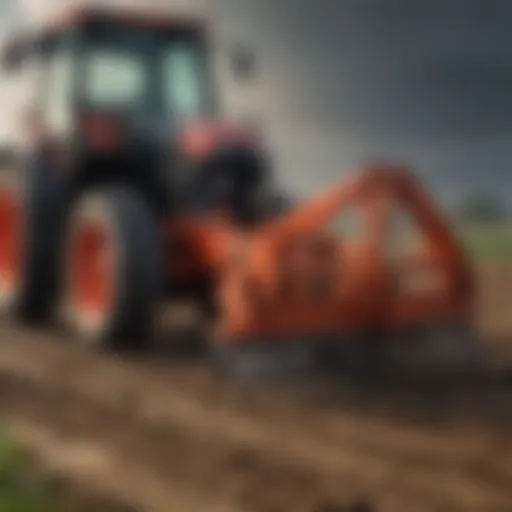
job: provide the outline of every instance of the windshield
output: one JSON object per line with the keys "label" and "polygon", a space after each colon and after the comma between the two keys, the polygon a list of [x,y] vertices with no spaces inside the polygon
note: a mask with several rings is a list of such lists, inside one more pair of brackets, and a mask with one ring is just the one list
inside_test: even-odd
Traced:
{"label": "windshield", "polygon": [[209,73],[207,57],[202,39],[191,36],[186,37],[165,36],[147,30],[121,29],[117,28],[94,33],[88,42],[85,54],[85,67],[83,93],[87,104],[101,108],[150,109],[180,121],[192,118],[207,116],[211,107]]}
{"label": "windshield", "polygon": [[140,104],[144,99],[148,89],[148,84],[146,67],[141,56],[108,49],[90,50],[88,55],[85,88],[86,99],[95,106],[120,106],[134,104]]}

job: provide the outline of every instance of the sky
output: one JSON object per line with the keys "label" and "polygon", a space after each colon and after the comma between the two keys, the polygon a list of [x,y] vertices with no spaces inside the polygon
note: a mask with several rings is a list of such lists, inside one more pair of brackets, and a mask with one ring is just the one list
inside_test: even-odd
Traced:
{"label": "sky", "polygon": [[[354,165],[361,160],[384,158],[409,163],[444,202],[453,203],[475,190],[487,190],[512,203],[512,88],[512,2],[505,0],[287,0],[167,0],[161,4],[193,9],[210,15],[221,52],[230,41],[251,45],[258,58],[259,74],[254,84],[241,87],[232,82],[225,70],[221,71],[221,89],[229,112],[250,112],[262,125],[274,151],[276,169],[284,184],[300,195],[310,194],[340,178]],[[44,11],[52,0],[26,0],[24,12]],[[0,10],[6,12],[14,0],[0,0]]]}

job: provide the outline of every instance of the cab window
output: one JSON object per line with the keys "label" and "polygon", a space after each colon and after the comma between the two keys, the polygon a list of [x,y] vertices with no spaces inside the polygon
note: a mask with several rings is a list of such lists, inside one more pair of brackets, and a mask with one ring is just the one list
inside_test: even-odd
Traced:
{"label": "cab window", "polygon": [[97,49],[89,52],[87,57],[85,93],[88,100],[93,106],[109,106],[138,104],[143,100],[147,86],[147,77],[144,62],[141,56],[109,49]]}
{"label": "cab window", "polygon": [[204,115],[207,109],[207,80],[204,57],[200,45],[192,41],[176,41],[167,45],[163,55],[164,100],[167,109],[173,116],[179,120],[194,118]]}

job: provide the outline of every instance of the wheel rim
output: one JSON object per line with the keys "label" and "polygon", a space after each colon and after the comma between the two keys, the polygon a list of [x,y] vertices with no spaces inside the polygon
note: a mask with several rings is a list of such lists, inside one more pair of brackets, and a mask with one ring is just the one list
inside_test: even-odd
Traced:
{"label": "wheel rim", "polygon": [[79,322],[87,324],[91,327],[95,327],[101,324],[111,311],[114,295],[113,262],[113,244],[107,228],[98,221],[87,221],[81,220],[74,234],[71,247],[70,278],[70,296],[73,309]]}
{"label": "wheel rim", "polygon": [[0,295],[4,298],[12,295],[16,289],[20,279],[21,255],[21,209],[19,201],[14,193],[7,191],[0,192]]}

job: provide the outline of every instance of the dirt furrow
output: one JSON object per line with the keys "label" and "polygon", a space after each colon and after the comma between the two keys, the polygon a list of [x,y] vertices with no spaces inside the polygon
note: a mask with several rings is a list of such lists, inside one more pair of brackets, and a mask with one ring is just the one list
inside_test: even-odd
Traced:
{"label": "dirt furrow", "polygon": [[[165,369],[165,374],[159,375],[158,369],[141,369],[139,364],[119,364],[114,360],[101,360],[94,354],[81,350],[70,351],[70,347],[63,347],[57,357],[45,348],[56,348],[55,343],[34,345],[19,341],[16,349],[0,355],[0,364],[12,369],[21,366],[23,371],[40,373],[42,379],[52,379],[61,383],[70,380],[109,401],[117,407],[137,408],[146,417],[159,416],[163,419],[171,412],[192,422],[207,412],[209,416],[204,428],[221,429],[226,421],[236,426],[242,441],[248,441],[249,432],[254,431],[254,416],[272,422],[276,440],[282,434],[298,428],[335,446],[338,441],[349,444],[360,452],[368,452],[385,458],[393,454],[411,464],[418,460],[425,464],[441,462],[445,465],[461,465],[479,461],[487,452],[503,446],[507,439],[494,429],[465,428],[451,423],[424,426],[419,428],[417,424],[405,423],[402,418],[384,418],[354,409],[353,404],[334,410],[314,404],[304,405],[287,399],[292,397],[279,391],[256,397],[245,392],[233,393],[230,385],[221,386],[201,367],[201,378],[191,378],[187,369]],[[489,389],[480,397],[475,397],[475,401],[490,401]],[[91,368],[87,368],[88,357],[93,361]],[[507,386],[505,393],[511,392]],[[192,394],[194,401],[188,400]],[[167,403],[168,407],[160,406]]]}
{"label": "dirt furrow", "polygon": [[[174,505],[174,492],[169,492],[166,497],[155,482],[166,482],[181,491],[180,502],[185,502],[183,496],[195,496],[197,503],[203,502],[203,507],[194,509],[187,507],[178,509],[213,511],[218,510],[253,511],[294,510],[316,512],[328,505],[336,505],[341,512],[343,503],[351,500],[353,490],[344,486],[328,485],[313,471],[306,467],[289,466],[273,453],[244,446],[232,445],[229,441],[211,437],[207,433],[177,425],[147,424],[116,410],[56,388],[48,388],[11,376],[2,383],[2,398],[3,412],[12,417],[29,424],[45,425],[63,445],[77,442],[96,447],[100,463],[105,460],[105,452],[97,446],[107,447],[106,452],[112,458],[121,459],[113,471],[124,483],[130,478],[136,494],[119,493],[125,498],[145,505],[141,510],[169,510],[170,504]],[[103,483],[114,492],[119,479],[110,480],[104,472],[98,471]],[[136,483],[132,474],[134,466],[137,474],[147,475]],[[138,486],[146,489],[143,496],[137,495]],[[154,479],[149,488],[146,484],[149,474]],[[155,508],[158,503],[165,504],[159,509]]]}
{"label": "dirt furrow", "polygon": [[206,502],[199,500],[195,491],[187,493],[159,477],[155,472],[143,467],[135,460],[131,460],[129,466],[124,455],[113,451],[109,440],[87,439],[83,436],[76,438],[69,433],[63,440],[62,432],[56,433],[54,423],[46,424],[39,415],[36,425],[32,418],[27,419],[25,413],[18,415],[12,410],[6,426],[15,434],[17,439],[34,458],[40,475],[46,474],[45,481],[52,486],[57,503],[63,502],[73,510],[103,512],[135,512],[142,510],[149,512],[168,512],[169,504],[181,511],[192,512],[203,510],[214,512],[240,512],[242,509],[214,504],[210,498]]}
{"label": "dirt furrow", "polygon": [[[215,391],[205,389],[203,398],[191,395],[184,380],[173,389],[164,380],[148,375],[143,365],[102,357],[84,350],[45,340],[40,336],[36,342],[25,335],[12,333],[0,343],[0,373],[10,381],[20,379],[34,392],[47,393],[38,400],[42,405],[36,416],[49,409],[57,424],[65,422],[58,414],[75,402],[98,408],[102,413],[93,415],[97,424],[81,411],[88,408],[81,405],[76,414],[87,427],[81,434],[87,435],[103,429],[109,413],[116,419],[111,428],[118,443],[130,424],[138,425],[139,436],[130,438],[118,447],[122,451],[141,443],[150,443],[138,452],[154,455],[149,465],[186,485],[206,489],[206,495],[227,497],[238,506],[257,511],[276,510],[312,511],[329,501],[342,501],[358,494],[370,494],[384,511],[386,502],[401,500],[405,510],[417,510],[420,503],[428,510],[507,510],[504,505],[512,502],[504,460],[508,450],[497,451],[489,435],[467,433],[464,439],[456,440],[456,434],[438,433],[437,442],[448,449],[450,464],[445,469],[442,448],[434,452],[439,456],[439,464],[432,455],[430,464],[421,464],[421,456],[425,454],[422,443],[432,447],[437,440],[420,429],[405,426],[402,432],[403,448],[400,449],[401,430],[398,425],[374,424],[371,416],[366,419],[356,414],[353,419],[332,413],[330,420],[307,416],[283,418],[241,412],[234,402],[213,400],[211,404],[205,403],[205,397],[215,397]],[[500,459],[493,469],[506,472],[498,483],[488,481],[469,467],[488,464],[486,453]],[[417,463],[410,463],[415,450],[419,451]],[[57,401],[53,407],[47,408],[50,397]],[[464,453],[464,447],[472,454],[468,457]],[[316,421],[317,431],[310,431]],[[389,511],[398,512],[396,504]],[[213,387],[215,382],[203,379]]]}

